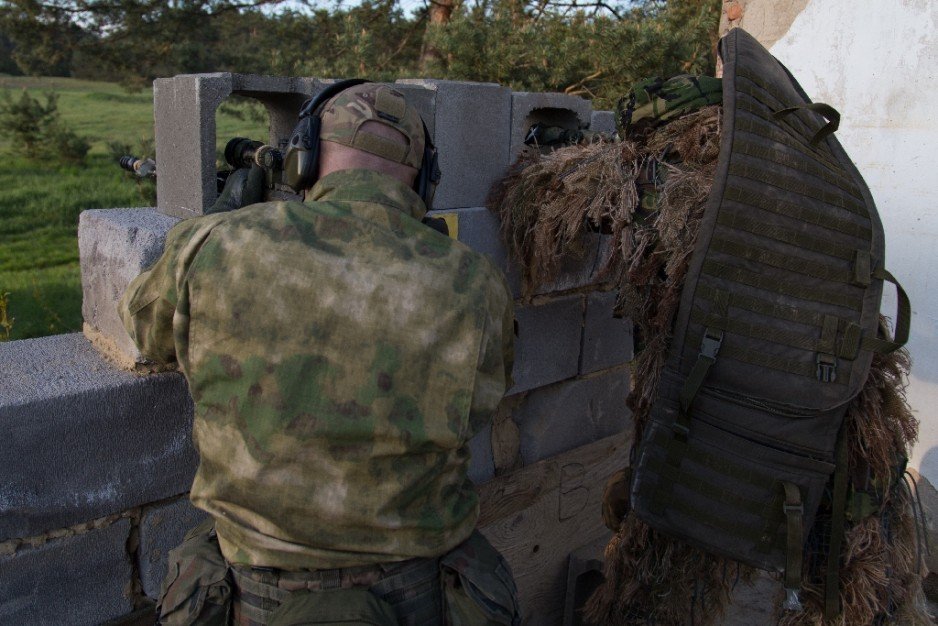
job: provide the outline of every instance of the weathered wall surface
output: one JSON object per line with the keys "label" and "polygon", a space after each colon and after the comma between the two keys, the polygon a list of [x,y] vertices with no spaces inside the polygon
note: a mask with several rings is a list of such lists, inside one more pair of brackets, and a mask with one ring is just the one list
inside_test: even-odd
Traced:
{"label": "weathered wall surface", "polygon": [[[938,93],[929,88],[938,73],[938,4],[931,0],[856,3],[850,0],[735,0],[725,3],[723,29],[739,25],[755,35],[790,70],[813,100],[830,104],[843,114],[838,138],[863,175],[878,206],[886,234],[886,266],[901,281],[911,298],[913,313],[909,349],[914,361],[908,398],[921,423],[920,438],[910,463],[933,483],[938,483],[938,368],[938,292],[934,288],[938,265],[938,191],[935,183],[935,163],[938,157]],[[883,310],[894,316],[894,292],[887,286]]]}

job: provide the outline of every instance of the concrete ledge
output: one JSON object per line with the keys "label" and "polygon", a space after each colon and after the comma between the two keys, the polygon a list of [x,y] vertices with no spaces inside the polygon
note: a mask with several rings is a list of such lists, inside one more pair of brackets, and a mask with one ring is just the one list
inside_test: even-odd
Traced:
{"label": "concrete ledge", "polygon": [[69,334],[0,344],[0,429],[6,440],[0,448],[0,540],[34,535],[116,513],[188,491],[198,458],[190,443],[192,405],[184,379],[180,374],[163,374],[142,378],[120,370],[102,359],[81,334]]}
{"label": "concrete ledge", "polygon": [[117,304],[130,281],[159,258],[163,250],[167,233],[180,220],[162,214],[151,208],[129,209],[89,210],[80,213],[78,233],[82,287],[82,311],[86,333],[99,350],[127,369],[146,367],[144,360],[126,332],[118,315]]}
{"label": "concrete ledge", "polygon": [[133,607],[128,595],[132,569],[126,550],[131,525],[129,520],[122,519],[105,528],[49,541],[36,547],[23,547],[11,554],[0,556],[0,624],[54,624],[87,625],[98,624],[130,612]]}

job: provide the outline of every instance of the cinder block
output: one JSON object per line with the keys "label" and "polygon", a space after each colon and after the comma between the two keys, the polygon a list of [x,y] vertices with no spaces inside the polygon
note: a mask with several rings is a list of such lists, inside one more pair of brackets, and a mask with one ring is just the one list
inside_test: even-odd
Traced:
{"label": "cinder block", "polygon": [[592,108],[589,100],[560,93],[546,93],[514,92],[512,96],[510,152],[509,162],[514,162],[521,153],[524,146],[524,140],[533,125],[539,123],[549,126],[557,126],[571,130],[585,129],[590,125]]}
{"label": "cinder block", "polygon": [[[434,210],[429,213],[436,217],[454,217],[447,223],[457,222],[457,228],[455,233],[451,230],[451,235],[474,250],[488,256],[505,275],[513,296],[518,299],[522,295],[521,276],[520,269],[509,253],[501,233],[501,225],[499,219],[485,206],[450,210]],[[602,267],[599,259],[604,250],[601,246],[603,239],[599,234],[589,233],[584,255],[563,259],[556,280],[538,287],[532,295],[541,295],[583,287],[597,282],[600,277],[599,271]]]}
{"label": "cinder block", "polygon": [[594,292],[587,295],[586,319],[584,327],[580,366],[580,374],[587,374],[629,362],[633,356],[632,320],[612,317],[617,296],[616,291],[609,292]]}
{"label": "cinder block", "polygon": [[83,296],[82,309],[86,335],[99,349],[121,365],[130,369],[143,364],[144,360],[126,332],[118,315],[117,304],[130,281],[159,258],[163,250],[167,233],[179,220],[161,213],[151,208],[127,209],[89,210],[80,213],[78,233]]}
{"label": "cinder block", "polygon": [[192,404],[185,380],[179,373],[140,377],[121,370],[103,360],[80,333],[0,343],[0,428],[5,440],[0,449],[0,540],[27,537],[91,520],[188,491],[197,463],[197,455],[190,442]]}
{"label": "cinder block", "polygon": [[475,435],[469,442],[469,447],[472,454],[468,471],[468,477],[476,485],[487,482],[493,478],[495,474],[492,440],[492,426],[488,425]]}
{"label": "cinder block", "polygon": [[593,111],[591,115],[590,130],[605,133],[616,133],[617,131],[615,120],[615,115],[613,111]]}
{"label": "cinder block", "polygon": [[578,371],[581,336],[584,311],[584,297],[580,294],[557,299],[542,305],[518,307],[515,312],[519,334],[515,343],[515,361],[513,375],[515,383],[508,393],[515,394],[576,376]]}
{"label": "cinder block", "polygon": [[513,419],[518,423],[521,437],[521,453],[524,464],[527,465],[625,430],[630,425],[630,413],[625,403],[629,390],[629,369],[622,367],[594,377],[563,382],[530,392],[523,402],[513,414]]}
{"label": "cinder block", "polygon": [[215,178],[216,109],[230,95],[237,94],[258,99],[264,103],[270,115],[270,142],[286,139],[296,122],[297,114],[303,101],[321,90],[321,82],[310,78],[271,77],[226,73],[181,75],[154,81],[154,108],[156,155],[159,171],[157,182],[158,209],[169,216],[186,217],[201,214],[217,197]]}
{"label": "cinder block", "polygon": [[105,528],[49,541],[37,547],[20,547],[15,553],[0,557],[0,624],[67,624],[76,626],[98,624],[130,612],[133,608],[130,599],[125,594],[131,579],[131,564],[126,552],[126,544],[130,531],[130,520],[123,519]]}
{"label": "cinder block", "polygon": [[396,86],[424,117],[438,151],[442,178],[435,195],[433,206],[444,209],[484,206],[491,185],[504,174],[509,162],[508,157],[511,114],[511,93],[509,89],[493,83],[479,83],[425,79],[398,80]]}
{"label": "cinder block", "polygon": [[147,508],[142,513],[139,528],[139,550],[138,559],[139,573],[144,593],[151,598],[158,599],[162,581],[166,574],[168,552],[179,545],[188,531],[206,518],[208,514],[193,506],[186,496],[172,502]]}
{"label": "cinder block", "polygon": [[603,559],[604,549],[612,534],[607,532],[600,538],[582,547],[570,552],[567,573],[566,595],[564,607],[563,626],[592,626],[585,619],[582,613],[588,600],[604,580],[603,571]]}

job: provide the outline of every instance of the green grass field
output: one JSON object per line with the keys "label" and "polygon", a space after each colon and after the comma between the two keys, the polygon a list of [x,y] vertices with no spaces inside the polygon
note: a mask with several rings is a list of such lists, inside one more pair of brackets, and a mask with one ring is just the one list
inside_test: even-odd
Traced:
{"label": "green grass field", "polygon": [[[150,156],[153,137],[152,93],[149,89],[131,94],[116,84],[62,78],[0,77],[0,89],[16,97],[25,88],[34,98],[47,91],[57,92],[60,117],[71,130],[84,137],[92,145],[83,168],[31,161],[22,157],[4,134],[0,134],[0,247],[0,297],[7,293],[8,315],[14,321],[8,339],[20,339],[81,330],[81,294],[77,239],[78,215],[85,209],[143,206],[152,205],[152,184],[140,184],[118,167],[113,154],[115,145],[119,144],[138,156]],[[266,128],[221,111],[216,119],[220,150],[229,137],[240,135],[266,139]],[[0,327],[0,341],[5,338],[4,328]]]}

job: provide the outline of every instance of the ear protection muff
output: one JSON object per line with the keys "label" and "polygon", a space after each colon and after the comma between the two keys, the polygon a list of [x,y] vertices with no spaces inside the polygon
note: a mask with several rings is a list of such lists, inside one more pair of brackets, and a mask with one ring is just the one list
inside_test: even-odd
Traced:
{"label": "ear protection muff", "polygon": [[295,192],[299,193],[315,184],[318,174],[318,167],[321,123],[320,110],[328,100],[346,89],[369,81],[361,79],[349,79],[330,85],[315,97],[306,101],[301,108],[298,122],[290,136],[283,158],[283,182]]}
{"label": "ear protection muff", "polygon": [[[349,79],[330,85],[315,97],[306,101],[299,112],[299,120],[290,137],[283,156],[283,182],[295,192],[298,193],[313,186],[317,180],[320,146],[321,108],[333,97],[346,89],[369,82],[363,79]],[[436,150],[425,122],[421,118],[424,134],[424,151],[421,166],[415,178],[414,189],[430,210],[433,194],[441,176]]]}

